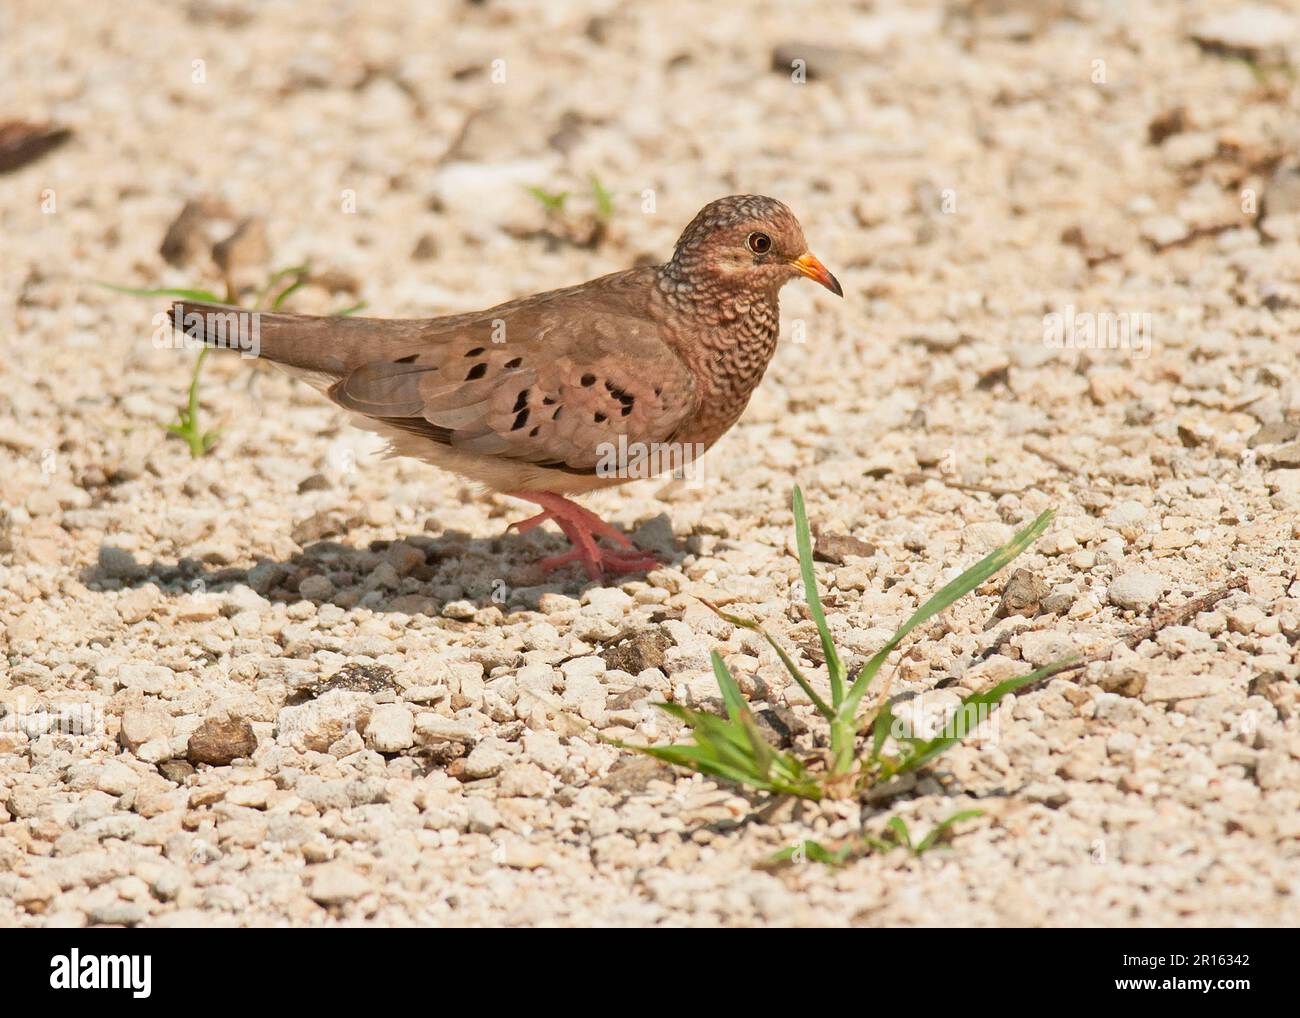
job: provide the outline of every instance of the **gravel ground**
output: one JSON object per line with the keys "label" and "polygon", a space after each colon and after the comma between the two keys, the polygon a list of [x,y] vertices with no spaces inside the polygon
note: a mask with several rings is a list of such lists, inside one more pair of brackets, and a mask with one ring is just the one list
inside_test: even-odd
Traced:
{"label": "gravel ground", "polygon": [[[0,13],[0,120],[51,121],[74,132],[66,143],[0,181],[0,922],[6,925],[593,924],[1295,925],[1300,922],[1300,523],[1300,390],[1297,386],[1300,19],[1281,8],[1205,2],[1046,2],[658,4],[332,3],[80,4],[15,0]],[[92,286],[223,286],[208,247],[251,218],[225,259],[236,288],[310,259],[314,274],[288,306],[320,313],[362,300],[379,316],[464,311],[667,255],[680,228],[708,199],[749,190],[787,200],[847,294],[842,303],[807,284],[785,290],[783,345],[741,424],[708,456],[701,484],[647,480],[588,500],[667,560],[651,575],[603,586],[531,565],[564,543],[552,529],[502,536],[529,509],[415,462],[390,460],[304,386],[230,356],[208,361],[202,388],[205,421],[223,431],[206,458],[160,430],[183,399],[194,354],[155,347],[153,317],[164,304]],[[799,481],[822,537],[852,535],[820,573],[835,634],[855,659],[871,653],[929,592],[1049,505],[1058,521],[1021,564],[1040,603],[1036,614],[996,618],[1003,575],[918,632],[898,656],[894,692],[927,710],[1071,650],[1099,660],[1006,701],[991,732],[870,801],[780,808],[604,745],[594,734],[650,743],[677,734],[653,702],[716,703],[707,654],[721,650],[752,700],[807,747],[811,708],[761,642],[713,618],[701,596],[760,618],[815,671],[816,639],[797,592],[788,492]],[[966,807],[984,810],[941,850],[873,855],[841,868],[755,865],[806,836],[832,843],[901,815],[918,830]],[[1123,639],[1152,615],[1235,580],[1231,594],[1129,648]],[[1087,315],[1136,314],[1118,345],[1087,349]],[[548,213],[524,185],[572,192],[561,213]],[[607,222],[590,193],[593,173],[614,196]]]}

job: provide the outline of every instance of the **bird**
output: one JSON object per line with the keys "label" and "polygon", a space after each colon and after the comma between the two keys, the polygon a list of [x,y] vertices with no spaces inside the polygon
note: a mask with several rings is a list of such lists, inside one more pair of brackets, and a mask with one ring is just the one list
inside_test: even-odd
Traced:
{"label": "bird", "polygon": [[661,563],[615,527],[569,497],[628,482],[703,453],[738,421],[774,355],[779,337],[779,290],[789,281],[806,276],[842,298],[842,286],[809,249],[799,222],[786,203],[761,195],[732,195],[707,203],[683,230],[668,261],[617,272],[584,283],[512,300],[483,311],[422,319],[387,319],[250,312],[224,305],[181,299],[170,306],[171,325],[196,344],[248,351],[305,380],[350,415],[354,424],[385,436],[390,454],[413,457],[459,474],[487,489],[533,503],[541,511],[508,527],[522,533],[551,520],[571,543],[568,552],[540,560],[544,573],[577,562],[591,579],[649,570]]}

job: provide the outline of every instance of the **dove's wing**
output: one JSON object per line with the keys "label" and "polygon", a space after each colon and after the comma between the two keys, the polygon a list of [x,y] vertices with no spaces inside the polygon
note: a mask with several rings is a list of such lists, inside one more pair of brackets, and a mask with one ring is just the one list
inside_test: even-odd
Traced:
{"label": "dove's wing", "polygon": [[619,288],[605,288],[605,297],[581,287],[507,305],[474,317],[435,322],[407,351],[388,351],[388,355],[356,366],[326,390],[341,407],[461,451],[576,472],[591,472],[612,448],[668,442],[699,403],[693,374],[661,336],[653,321],[618,299]]}
{"label": "dove's wing", "polygon": [[[483,312],[436,319],[406,321],[265,314],[260,317],[261,356],[308,376],[341,407],[387,426],[465,453],[579,473],[591,473],[613,448],[669,442],[700,405],[695,376],[665,339],[645,303],[652,291],[641,269],[620,273],[586,284],[517,300]],[[227,310],[200,304],[184,304],[172,309],[178,323],[186,313]]]}

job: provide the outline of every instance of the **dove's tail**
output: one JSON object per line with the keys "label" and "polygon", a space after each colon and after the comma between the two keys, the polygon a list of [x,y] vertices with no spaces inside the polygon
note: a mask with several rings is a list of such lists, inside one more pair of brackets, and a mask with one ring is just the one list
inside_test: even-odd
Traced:
{"label": "dove's tail", "polygon": [[422,323],[417,320],[394,320],[352,317],[300,315],[248,310],[232,306],[192,301],[178,301],[171,306],[172,326],[194,344],[240,352],[244,356],[261,358],[300,373],[338,378],[360,364],[396,351],[409,350],[418,343]]}

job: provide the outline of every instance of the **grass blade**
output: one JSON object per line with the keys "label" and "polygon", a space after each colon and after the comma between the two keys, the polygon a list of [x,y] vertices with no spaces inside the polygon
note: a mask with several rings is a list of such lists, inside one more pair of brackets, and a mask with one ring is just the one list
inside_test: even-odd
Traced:
{"label": "grass blade", "polygon": [[840,707],[841,720],[851,720],[870,684],[889,655],[909,632],[946,608],[1002,569],[1027,549],[1043,532],[1051,522],[1055,511],[1047,509],[1030,525],[1015,535],[1011,541],[997,549],[953,580],[932,597],[898,629],[889,642],[863,666]]}
{"label": "grass blade", "polygon": [[728,715],[732,722],[739,722],[748,711],[747,705],[744,700],[739,688],[719,653],[715,650],[711,655],[711,662],[715,677],[719,685]]}
{"label": "grass blade", "polygon": [[893,816],[887,822],[887,826],[891,831],[896,842],[910,851],[914,851],[910,835],[910,831],[905,821],[899,816]]}
{"label": "grass blade", "polygon": [[660,704],[660,709],[686,723],[690,728],[697,744],[707,750],[711,758],[726,766],[761,777],[754,765],[748,739],[740,726],[706,712],[692,710],[675,704]]}
{"label": "grass blade", "polygon": [[[270,275],[264,284],[257,292],[253,301],[253,308],[260,308],[271,291],[280,281],[289,277],[294,277],[299,282],[305,280],[310,271],[310,263],[305,263],[277,270]],[[282,293],[272,309],[277,309],[289,292]]]}
{"label": "grass blade", "polygon": [[292,294],[305,285],[304,278],[299,278],[282,291],[271,304],[271,311],[279,311],[285,302]]}
{"label": "grass blade", "polygon": [[957,823],[983,815],[983,810],[972,809],[958,812],[939,823],[933,828],[928,833],[913,849],[914,854],[919,856],[933,847],[940,837]]}
{"label": "grass blade", "polygon": [[816,583],[811,538],[801,488],[794,486],[792,498],[794,519],[802,582],[808,607],[818,631],[829,677],[832,705],[838,709],[843,698],[843,686],[845,670],[840,660],[827,624]]}
{"label": "grass blade", "polygon": [[773,750],[759,729],[748,706],[741,693],[737,684],[719,653],[715,650],[711,656],[713,670],[721,690],[730,721],[742,729],[749,743],[750,751],[754,760],[756,771],[766,778],[771,772]]}
{"label": "grass blade", "polygon": [[761,790],[813,799],[821,798],[821,788],[797,759],[776,749],[766,742],[739,690],[720,657],[715,654],[714,666],[730,717],[724,719],[709,713],[667,703],[656,705],[664,712],[684,722],[691,730],[695,743],[645,747],[614,741],[615,745],[718,778]]}
{"label": "grass blade", "polygon": [[270,311],[279,311],[290,296],[305,285],[309,278],[309,270],[305,265],[297,269],[285,270],[285,274],[292,274],[294,278],[290,284],[278,294],[271,304]]}
{"label": "grass blade", "polygon": [[563,210],[568,196],[568,192],[550,192],[540,186],[528,186],[524,189],[539,202],[547,212],[558,213]]}
{"label": "grass blade", "polygon": [[103,282],[94,281],[94,285],[117,292],[137,296],[152,297],[165,296],[200,302],[224,304],[224,299],[208,291],[201,289],[173,288],[131,288]]}
{"label": "grass blade", "polygon": [[612,217],[614,210],[613,194],[605,188],[596,175],[592,174],[590,178],[591,188],[596,207],[597,216],[604,221]]}
{"label": "grass blade", "polygon": [[1057,671],[1066,661],[1062,659],[1026,674],[1000,683],[982,693],[977,693],[963,699],[958,709],[941,734],[932,739],[903,739],[909,750],[904,760],[889,771],[888,776],[914,770],[924,765],[963,739],[996,709],[1002,698],[1020,688]]}
{"label": "grass blade", "polygon": [[784,649],[761,625],[752,620],[723,611],[718,606],[702,598],[701,601],[721,618],[737,626],[760,634],[776,653],[791,676],[810,699],[818,711],[829,720],[835,717],[835,711],[823,700]]}
{"label": "grass blade", "polygon": [[767,861],[768,865],[806,861],[837,867],[845,863],[852,851],[851,844],[835,850],[829,849],[820,843],[809,839],[773,854]]}

